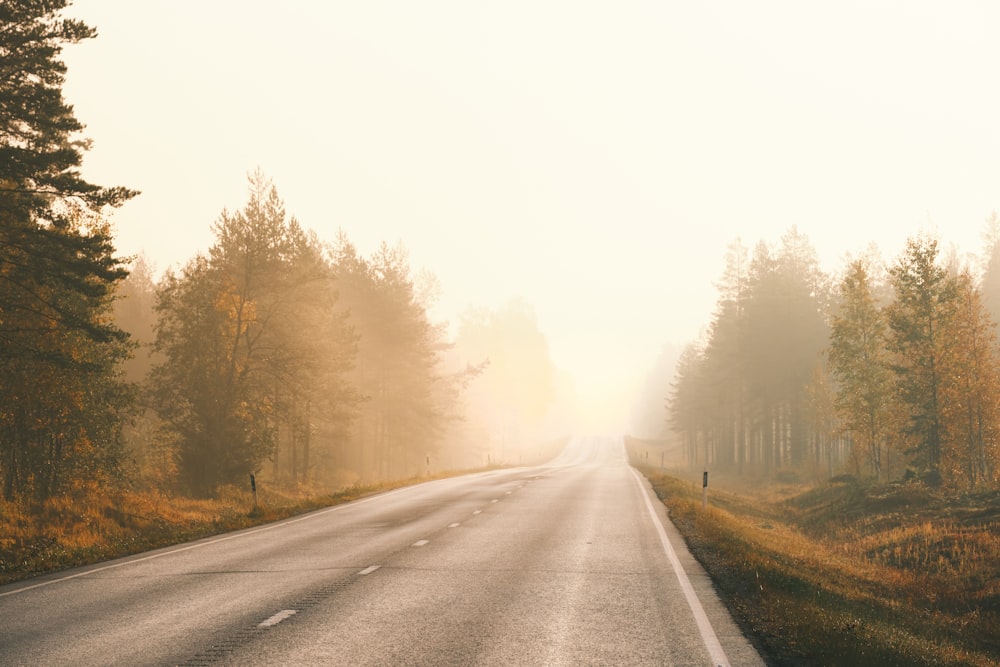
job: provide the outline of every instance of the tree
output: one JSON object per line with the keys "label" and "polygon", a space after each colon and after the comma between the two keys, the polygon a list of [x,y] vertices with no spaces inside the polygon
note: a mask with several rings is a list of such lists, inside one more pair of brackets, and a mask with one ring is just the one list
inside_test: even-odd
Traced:
{"label": "tree", "polygon": [[831,371],[838,384],[836,406],[848,430],[852,433],[855,451],[861,454],[878,480],[882,478],[885,447],[892,431],[891,417],[893,409],[894,382],[888,345],[888,324],[875,298],[867,264],[861,259],[850,264],[839,285],[839,304],[832,322],[829,355]]}
{"label": "tree", "polygon": [[[668,404],[668,422],[682,438],[689,463],[693,465],[700,459],[706,466],[710,463],[725,468],[742,468],[748,458],[747,381],[748,360],[745,356],[746,340],[746,308],[751,292],[751,268],[748,264],[747,249],[738,238],[727,249],[725,270],[718,285],[719,299],[705,339],[699,346],[689,346],[680,356]],[[758,261],[769,256],[766,245],[758,246]]]}
{"label": "tree", "polygon": [[136,346],[136,354],[126,362],[124,370],[127,380],[134,383],[141,383],[145,381],[153,363],[152,348],[155,338],[155,327],[156,321],[155,306],[157,285],[154,276],[154,269],[148,258],[141,256],[133,262],[128,276],[117,286],[113,311],[115,325],[127,333]]}
{"label": "tree", "polygon": [[308,468],[312,409],[327,405],[327,420],[347,419],[337,404],[349,394],[341,384],[352,354],[343,317],[336,314],[336,296],[331,286],[332,274],[322,260],[320,244],[303,232],[294,217],[289,220],[275,186],[258,172],[249,176],[250,196],[245,208],[234,214],[223,211],[214,227],[216,239],[208,254],[191,260],[180,275],[168,274],[159,292],[156,349],[164,355],[164,361],[154,369],[151,386],[155,406],[176,442],[180,471],[188,488],[198,494],[209,494],[220,484],[242,482],[278,450],[280,430],[287,432],[293,482],[303,478]]}
{"label": "tree", "polygon": [[970,487],[993,482],[1000,451],[1000,364],[997,357],[995,326],[986,309],[969,271],[965,270],[955,277],[957,294],[955,312],[946,337],[950,342],[945,349],[947,369],[941,395],[943,429],[946,435],[942,455],[942,471],[946,479],[955,483],[963,481]]}
{"label": "tree", "polygon": [[909,239],[903,254],[890,271],[896,301],[887,308],[890,330],[889,347],[896,355],[894,367],[901,399],[908,411],[908,425],[904,431],[911,444],[909,451],[917,468],[936,476],[940,474],[944,436],[942,407],[942,391],[947,375],[946,355],[952,342],[948,337],[949,325],[956,311],[958,294],[955,282],[937,262],[938,248],[936,240],[921,236]]}
{"label": "tree", "polygon": [[987,219],[983,233],[984,247],[984,253],[981,259],[983,270],[981,281],[981,290],[983,303],[994,322],[1000,322],[1000,214],[994,210]]}
{"label": "tree", "polygon": [[818,448],[829,447],[829,438],[814,437],[817,402],[809,403],[807,387],[817,378],[827,340],[825,276],[819,271],[815,251],[795,228],[786,233],[777,252],[761,241],[747,264],[745,247],[738,241],[730,247],[716,311],[704,342],[686,352],[678,367],[678,377],[668,408],[672,425],[683,433],[690,461],[700,459],[717,467],[742,469],[748,464],[770,470],[780,465],[802,466],[812,453],[816,461],[822,457]]}
{"label": "tree", "polygon": [[685,455],[690,465],[696,464],[699,438],[704,431],[706,409],[705,386],[703,368],[704,356],[702,348],[694,344],[689,344],[683,350],[678,360],[674,380],[667,403],[668,423],[673,430],[680,435]]}
{"label": "tree", "polygon": [[647,374],[641,393],[636,402],[630,422],[630,434],[641,439],[663,439],[669,436],[668,422],[664,419],[663,410],[671,391],[671,387],[681,351],[669,344],[662,347],[654,365]]}
{"label": "tree", "polygon": [[800,466],[808,459],[810,440],[804,390],[821,362],[821,354],[827,345],[829,333],[824,314],[826,307],[826,287],[814,250],[803,235],[793,228],[783,236],[777,253],[772,253],[763,243],[758,246],[750,267],[749,292],[745,307],[745,343],[740,356],[745,359],[747,392],[755,401],[749,408],[756,426],[757,458],[767,470],[784,465]]}
{"label": "tree", "polygon": [[100,187],[84,180],[79,172],[83,151],[90,147],[88,142],[75,136],[83,127],[62,95],[66,67],[58,58],[63,46],[95,37],[96,31],[79,20],[62,18],[59,13],[70,4],[68,0],[50,0],[45,2],[6,2],[0,5],[0,156],[0,184],[6,204],[25,208],[37,219],[49,219],[57,205],[69,197],[77,198],[90,210],[119,205],[136,193],[123,187]]}
{"label": "tree", "polygon": [[325,250],[315,235],[302,233],[297,224],[290,224],[291,252],[280,295],[282,312],[287,315],[272,320],[267,350],[268,370],[280,427],[272,460],[276,478],[298,483],[310,480],[335,481],[338,444],[348,438],[358,399],[357,392],[348,379],[357,351],[357,338],[340,303],[332,267],[325,257]]}
{"label": "tree", "polygon": [[717,286],[720,292],[720,299],[717,312],[711,329],[712,333],[706,358],[712,362],[709,371],[714,376],[713,383],[726,404],[722,417],[726,422],[723,461],[724,466],[736,466],[741,473],[747,460],[746,379],[748,361],[744,356],[746,348],[746,305],[750,293],[748,249],[738,237],[727,249],[726,264],[722,280]]}
{"label": "tree", "polygon": [[744,406],[743,402],[745,362],[742,356],[743,336],[740,303],[731,299],[721,298],[713,320],[711,324],[700,370],[702,389],[706,394],[701,400],[704,410],[704,465],[712,464],[724,468],[731,468],[744,462]]}
{"label": "tree", "polygon": [[62,96],[65,66],[58,58],[62,47],[94,36],[94,31],[82,22],[59,17],[67,2],[10,2],[0,5],[0,364],[4,381],[0,391],[0,463],[4,496],[10,499],[29,492],[41,498],[81,483],[98,482],[116,469],[121,422],[131,395],[118,376],[119,366],[130,351],[126,335],[112,323],[109,306],[116,286],[128,273],[115,255],[110,224],[101,215],[105,208],[118,206],[137,193],[121,187],[104,188],[84,181],[78,170],[88,143],[76,135],[83,128]]}
{"label": "tree", "polygon": [[350,325],[358,337],[357,359],[349,377],[362,400],[342,460],[343,466],[366,480],[396,479],[418,474],[426,469],[428,458],[436,453],[447,424],[455,417],[456,395],[462,378],[449,376],[441,370],[441,354],[446,348],[442,328],[432,325],[410,274],[407,253],[401,245],[393,247],[383,243],[370,260],[362,257],[342,232],[330,251],[335,283]]}

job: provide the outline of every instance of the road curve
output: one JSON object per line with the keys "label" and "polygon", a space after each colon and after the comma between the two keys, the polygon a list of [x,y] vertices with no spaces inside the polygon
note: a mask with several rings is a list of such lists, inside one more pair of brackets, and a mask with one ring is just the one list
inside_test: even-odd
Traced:
{"label": "road curve", "polygon": [[738,630],[644,480],[627,465],[621,438],[576,438],[550,465],[488,472],[420,484],[272,524],[0,587],[0,665],[761,665],[765,664]]}

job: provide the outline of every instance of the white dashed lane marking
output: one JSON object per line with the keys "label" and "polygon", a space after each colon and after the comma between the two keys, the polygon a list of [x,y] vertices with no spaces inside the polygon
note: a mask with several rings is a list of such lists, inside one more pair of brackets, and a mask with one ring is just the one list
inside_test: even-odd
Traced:
{"label": "white dashed lane marking", "polygon": [[416,542],[411,546],[417,547],[421,547],[429,543],[429,540],[423,539]]}
{"label": "white dashed lane marking", "polygon": [[373,573],[381,567],[378,565],[372,565],[362,570],[357,574],[362,575],[367,575]]}
{"label": "white dashed lane marking", "polygon": [[275,614],[259,624],[258,625],[259,628],[271,627],[283,621],[297,613],[297,610],[287,609]]}

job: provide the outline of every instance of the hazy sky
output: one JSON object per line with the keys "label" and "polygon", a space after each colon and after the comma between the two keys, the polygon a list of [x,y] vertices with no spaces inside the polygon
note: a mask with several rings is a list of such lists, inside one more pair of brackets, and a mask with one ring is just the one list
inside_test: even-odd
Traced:
{"label": "hazy sky", "polygon": [[809,237],[830,272],[874,241],[891,260],[909,236],[926,229],[965,252],[979,252],[984,221],[1000,204],[1000,88],[997,83],[1000,12],[992,2],[649,2],[439,1],[77,0],[69,12],[98,28],[99,38],[66,50],[69,77],[65,92],[95,144],[84,161],[84,174],[99,184],[133,186],[144,193],[115,214],[121,253],[147,252],[160,269],[180,265],[211,243],[210,226],[223,208],[239,209],[247,200],[246,174],[258,167],[274,181],[290,212],[326,240],[341,227],[366,255],[383,240],[408,247],[413,268],[435,272],[444,293],[435,315],[453,322],[469,304],[494,307],[516,295],[533,304],[557,364],[578,378],[584,398],[617,409],[666,343],[689,343],[709,321],[727,244],[740,236],[750,247],[761,239],[776,243],[793,224]]}

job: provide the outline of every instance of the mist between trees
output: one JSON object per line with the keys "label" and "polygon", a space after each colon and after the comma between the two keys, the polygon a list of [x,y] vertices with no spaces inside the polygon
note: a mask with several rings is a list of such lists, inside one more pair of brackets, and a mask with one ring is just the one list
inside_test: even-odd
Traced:
{"label": "mist between trees", "polygon": [[[344,233],[326,244],[288,215],[275,187],[259,172],[250,175],[248,202],[239,212],[222,212],[213,226],[215,241],[208,251],[156,281],[150,264],[140,257],[127,275],[123,268],[114,274],[95,313],[114,334],[114,353],[100,370],[110,392],[104,403],[89,405],[87,415],[103,414],[108,430],[91,430],[80,413],[76,432],[48,432],[67,423],[42,397],[61,397],[37,372],[30,384],[35,393],[8,403],[3,415],[17,420],[20,406],[30,409],[36,433],[61,447],[40,452],[36,442],[8,436],[3,441],[9,464],[3,465],[8,499],[24,496],[42,498],[80,484],[128,482],[205,496],[224,484],[248,485],[250,473],[270,483],[326,489],[420,476],[443,470],[535,461],[543,454],[537,444],[562,434],[567,426],[551,420],[557,383],[546,342],[527,303],[513,301],[497,311],[470,309],[462,319],[454,342],[427,315],[434,279],[425,275],[423,286],[411,277],[405,249],[384,244],[370,257],[362,257]],[[82,437],[99,453],[101,478],[75,473],[77,441]],[[6,359],[11,368],[31,360],[24,354]],[[57,377],[60,382],[77,371],[70,368]],[[61,480],[45,482],[57,470]]]}
{"label": "mist between trees", "polygon": [[249,201],[238,213],[223,212],[213,227],[216,242],[209,250],[155,284],[143,261],[122,284],[117,321],[140,343],[140,351],[128,365],[129,379],[143,386],[143,414],[126,433],[130,451],[145,476],[161,484],[204,495],[221,484],[242,483],[254,472],[280,484],[308,483],[334,487],[418,476],[445,469],[534,460],[539,451],[529,446],[557,433],[545,420],[554,397],[554,368],[530,306],[516,301],[497,311],[469,311],[462,321],[455,341],[449,341],[444,327],[430,322],[427,311],[434,286],[430,276],[422,286],[411,277],[404,248],[383,243],[371,257],[362,257],[343,231],[333,243],[325,244],[287,215],[275,187],[259,172],[250,176]]}
{"label": "mist between trees", "polygon": [[[248,201],[238,213],[223,212],[215,222],[213,247],[157,281],[147,263],[117,258],[107,212],[139,194],[127,188],[94,186],[79,175],[87,140],[62,92],[65,71],[59,49],[96,35],[87,24],[59,17],[66,1],[0,3],[0,440],[0,492],[6,501],[33,500],[135,484],[206,495],[221,484],[247,484],[250,472],[278,484],[340,486],[500,462],[531,462],[538,442],[566,430],[553,415],[567,412],[565,394],[529,305],[515,301],[496,311],[469,311],[453,339],[428,317],[433,282],[412,276],[403,247],[383,245],[370,257],[362,256],[343,232],[335,239],[318,239],[288,215],[274,186],[261,174],[251,174]],[[995,326],[1000,310],[1000,222],[993,216],[982,271],[974,271],[954,257],[940,258],[936,239],[913,237],[902,256],[885,265],[873,255],[851,263],[839,278],[821,273],[810,244],[793,229],[775,250],[762,243],[752,253],[738,242],[729,249],[717,310],[704,338],[683,351],[669,399],[669,420],[690,462],[743,472],[802,471],[831,476],[843,470],[884,480],[915,476],[956,488],[997,485],[1000,394]]]}
{"label": "mist between trees", "polygon": [[701,341],[689,345],[680,356],[667,405],[670,430],[679,438],[687,463],[743,473],[780,473],[830,477],[844,472],[881,481],[916,479],[958,490],[1000,486],[1000,357],[994,324],[1000,314],[1000,220],[995,213],[987,222],[985,253],[979,273],[955,254],[942,258],[937,239],[924,235],[910,237],[900,257],[883,263],[874,247],[864,256],[850,261],[840,276],[821,273],[813,247],[795,228],[787,232],[776,249],[762,242],[751,252],[738,240],[729,246],[715,314]]}
{"label": "mist between trees", "polygon": [[215,222],[213,247],[156,281],[149,263],[118,258],[106,213],[139,193],[123,187],[96,187],[78,173],[88,143],[77,135],[83,128],[62,96],[65,67],[58,57],[62,46],[96,36],[84,22],[60,17],[67,1],[50,3],[0,3],[0,298],[0,486],[3,500],[29,505],[60,495],[103,494],[126,485],[205,495],[226,484],[248,485],[251,472],[269,483],[327,490],[357,483],[406,478],[447,469],[532,460],[542,453],[533,445],[561,431],[550,417],[557,393],[554,368],[530,307],[517,301],[496,312],[469,312],[453,342],[428,316],[433,280],[412,278],[403,246],[382,245],[371,257],[362,257],[343,232],[331,242],[320,240],[288,216],[274,186],[260,172],[250,175],[248,202],[238,213],[223,212]]}

